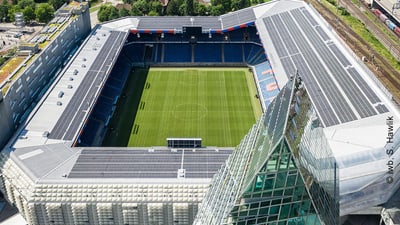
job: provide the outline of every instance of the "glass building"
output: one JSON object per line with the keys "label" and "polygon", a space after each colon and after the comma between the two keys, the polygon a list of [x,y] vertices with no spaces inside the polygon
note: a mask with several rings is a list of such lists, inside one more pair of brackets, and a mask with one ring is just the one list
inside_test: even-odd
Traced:
{"label": "glass building", "polygon": [[[314,155],[301,151],[302,146],[318,148],[324,141],[323,136],[318,136],[318,123],[308,95],[300,81],[290,81],[282,90],[262,117],[243,140],[237,149],[217,175],[199,210],[195,224],[321,224],[322,214],[327,224],[337,224],[339,216],[337,178],[337,169],[333,160],[329,160],[331,153],[329,148],[321,148],[318,154],[323,161],[318,160]],[[301,136],[309,137],[301,141]],[[317,183],[315,180],[322,181]]]}

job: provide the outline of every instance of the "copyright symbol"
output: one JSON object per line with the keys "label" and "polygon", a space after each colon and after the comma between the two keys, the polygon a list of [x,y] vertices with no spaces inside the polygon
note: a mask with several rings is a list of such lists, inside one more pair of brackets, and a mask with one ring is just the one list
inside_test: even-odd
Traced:
{"label": "copyright symbol", "polygon": [[386,178],[386,182],[389,184],[393,183],[393,177],[390,176]]}

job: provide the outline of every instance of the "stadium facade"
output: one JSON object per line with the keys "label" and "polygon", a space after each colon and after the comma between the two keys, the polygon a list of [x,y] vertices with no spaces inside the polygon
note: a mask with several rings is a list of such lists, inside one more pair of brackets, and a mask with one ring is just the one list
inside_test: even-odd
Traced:
{"label": "stadium facade", "polygon": [[[399,187],[397,147],[399,143],[399,111],[391,101],[391,96],[365,67],[347,49],[318,14],[302,1],[289,0],[271,2],[216,17],[129,17],[97,25],[58,75],[49,81],[50,87],[25,121],[18,129],[3,150],[1,157],[1,190],[9,201],[16,206],[29,224],[193,224],[283,224],[337,224],[341,216],[385,203]],[[163,147],[125,148],[109,147],[97,147],[108,128],[108,123],[132,67],[159,66],[239,66],[248,65],[252,68],[264,114],[235,149],[225,148],[174,149]],[[88,9],[72,17],[71,23],[79,21],[86,26],[71,25],[74,32],[84,32],[89,24]],[[13,96],[10,88],[0,106],[6,108],[8,112],[18,112],[7,103],[7,95]],[[66,41],[63,36],[59,36],[49,44]],[[56,55],[68,58],[67,48]]]}

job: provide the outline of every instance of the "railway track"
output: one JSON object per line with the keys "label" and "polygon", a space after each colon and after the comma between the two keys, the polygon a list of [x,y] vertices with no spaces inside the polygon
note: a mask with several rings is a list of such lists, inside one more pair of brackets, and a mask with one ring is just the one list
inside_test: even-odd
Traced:
{"label": "railway track", "polygon": [[[383,84],[388,91],[394,96],[392,98],[399,106],[400,102],[400,73],[391,66],[384,57],[383,57],[370,47],[369,43],[363,39],[356,33],[343,21],[335,14],[317,0],[304,0],[311,4],[325,19],[342,39],[346,41],[347,44],[360,59],[362,58],[366,59],[364,62],[369,68]],[[369,10],[367,7],[367,9],[355,6],[350,0],[341,0],[341,5],[345,7],[352,16],[360,19],[373,34],[377,37],[385,37],[384,40],[389,39],[387,43],[393,42],[392,40],[387,37],[385,33],[381,30],[366,16],[362,10]],[[400,48],[394,42],[392,47],[394,51],[398,51],[400,57]]]}

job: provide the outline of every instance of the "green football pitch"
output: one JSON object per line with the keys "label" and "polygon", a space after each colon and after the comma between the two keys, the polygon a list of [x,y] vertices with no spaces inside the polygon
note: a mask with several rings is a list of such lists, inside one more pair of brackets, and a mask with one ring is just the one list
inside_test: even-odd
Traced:
{"label": "green football pitch", "polygon": [[[217,146],[221,147],[236,146],[255,122],[261,113],[259,101],[254,97],[256,93],[252,75],[247,68],[152,68],[148,70],[136,70],[131,76],[137,76],[129,80],[133,84],[124,90],[128,97],[127,104],[118,106],[124,110],[117,108],[116,112],[120,118],[117,127],[118,131],[108,132],[105,140],[109,139],[117,140],[118,137],[109,137],[114,135],[129,139],[125,146],[134,147],[166,146],[166,137],[197,137],[202,138],[204,146]],[[124,146],[121,143],[107,144],[104,145],[115,145]],[[133,88],[139,90],[135,93],[131,93]],[[129,100],[131,98],[137,100]]]}

